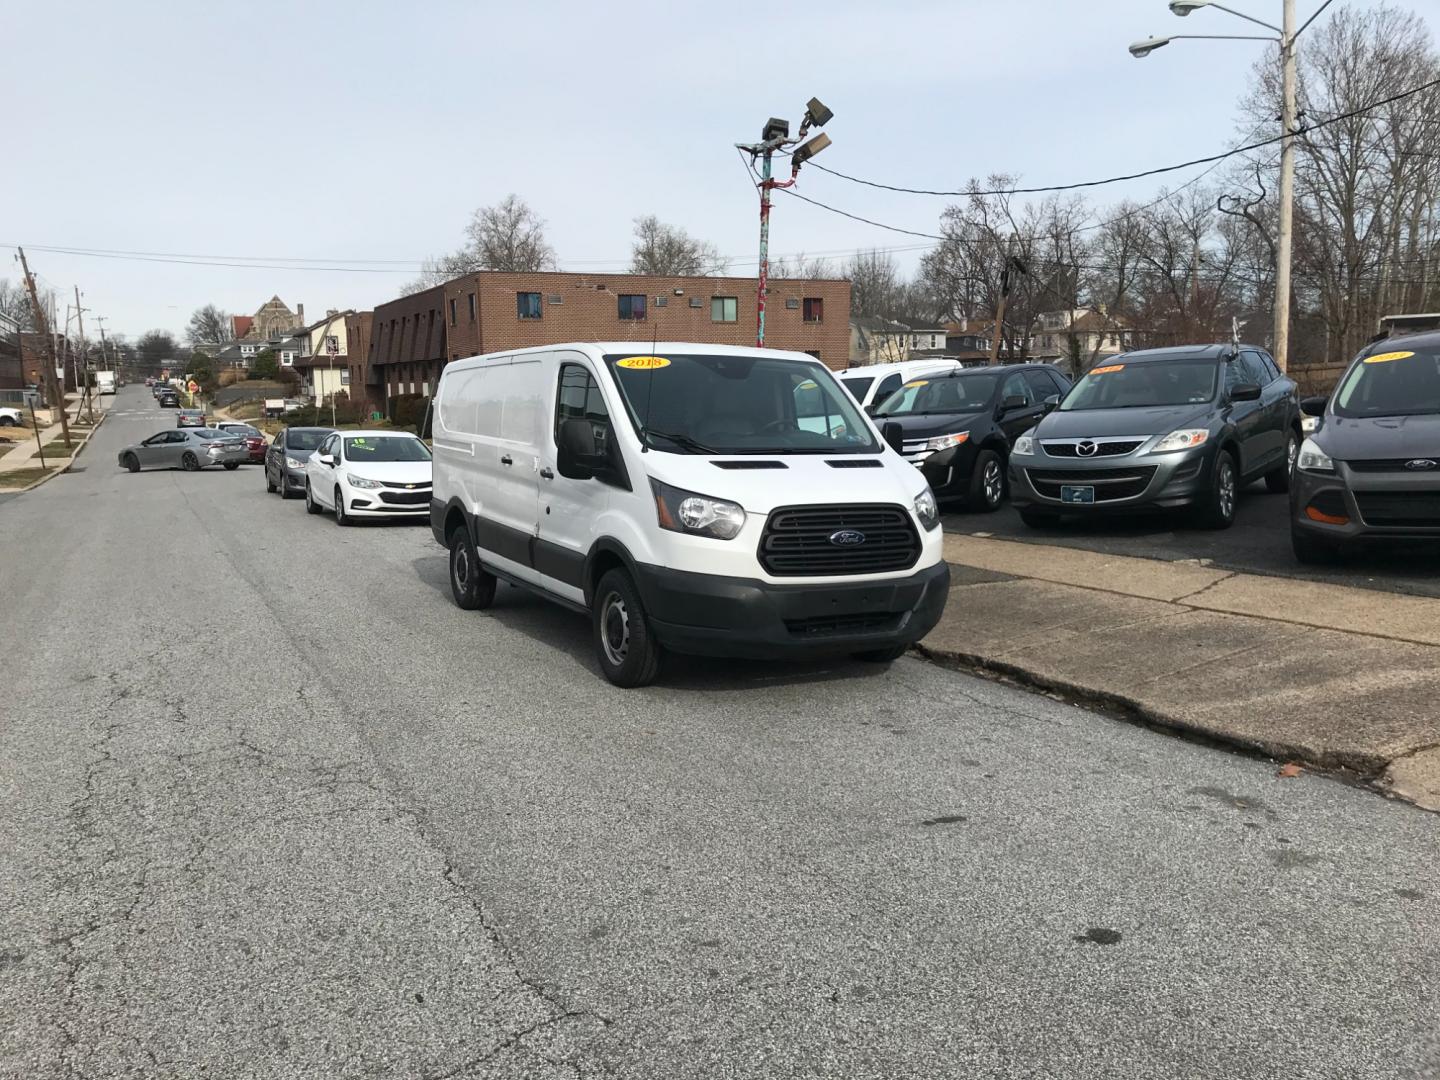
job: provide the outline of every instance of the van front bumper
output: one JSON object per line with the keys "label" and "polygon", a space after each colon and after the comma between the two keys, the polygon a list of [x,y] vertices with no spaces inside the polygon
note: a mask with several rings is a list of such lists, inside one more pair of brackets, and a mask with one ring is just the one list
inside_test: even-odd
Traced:
{"label": "van front bumper", "polygon": [[816,657],[886,649],[919,641],[939,622],[948,596],[950,573],[943,560],[908,577],[881,581],[796,585],[778,585],[756,580],[680,571],[637,563],[637,581],[654,635],[662,646],[677,653],[738,658]]}

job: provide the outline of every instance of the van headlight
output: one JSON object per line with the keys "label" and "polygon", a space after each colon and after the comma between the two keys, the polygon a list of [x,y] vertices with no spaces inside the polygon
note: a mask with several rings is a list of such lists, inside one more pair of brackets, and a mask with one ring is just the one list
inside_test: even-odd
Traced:
{"label": "van headlight", "polygon": [[1334,463],[1330,456],[1323,451],[1313,439],[1307,437],[1302,444],[1296,460],[1296,467],[1304,471],[1333,474],[1335,470]]}
{"label": "van headlight", "polygon": [[928,487],[914,499],[914,507],[917,517],[926,530],[932,530],[939,525],[939,516],[937,503],[932,490]]}
{"label": "van headlight", "polygon": [[1021,435],[1016,440],[1012,448],[1012,454],[1024,456],[1029,456],[1035,454],[1035,439],[1030,435]]}
{"label": "van headlight", "polygon": [[651,478],[651,484],[655,499],[658,523],[667,530],[725,540],[733,539],[742,530],[746,516],[744,510],[736,503],[676,488]]}

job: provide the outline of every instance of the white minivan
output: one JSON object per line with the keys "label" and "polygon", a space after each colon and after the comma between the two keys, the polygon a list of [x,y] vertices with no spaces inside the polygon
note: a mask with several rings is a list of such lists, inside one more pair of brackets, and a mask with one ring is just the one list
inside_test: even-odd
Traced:
{"label": "white minivan", "polygon": [[927,359],[855,367],[836,373],[841,383],[864,409],[881,403],[904,384],[918,378],[946,373],[961,367],[961,361],[950,359]]}
{"label": "white minivan", "polygon": [[591,617],[598,661],[609,681],[629,688],[653,681],[664,652],[762,658],[847,654],[882,662],[894,659],[939,622],[950,584],[935,501],[922,475],[895,451],[821,363],[802,353],[702,344],[561,344],[452,361],[444,370],[433,404],[432,532],[449,550],[452,594],[462,609],[489,607],[499,580],[521,585]]}

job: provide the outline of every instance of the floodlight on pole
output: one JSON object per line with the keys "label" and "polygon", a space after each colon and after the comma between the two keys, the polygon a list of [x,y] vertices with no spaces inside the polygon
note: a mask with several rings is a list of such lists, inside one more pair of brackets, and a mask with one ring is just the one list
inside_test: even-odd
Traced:
{"label": "floodlight on pole", "polygon": [[1175,15],[1183,17],[1202,7],[1209,6],[1211,0],[1170,0],[1169,9]]}
{"label": "floodlight on pole", "polygon": [[1173,38],[1169,37],[1151,37],[1132,43],[1129,47],[1130,54],[1136,58],[1143,58],[1155,50],[1169,44]]}
{"label": "floodlight on pole", "polygon": [[792,165],[792,170],[797,171],[802,164],[811,159],[830,145],[832,140],[822,132],[801,145],[793,151],[791,159]]}

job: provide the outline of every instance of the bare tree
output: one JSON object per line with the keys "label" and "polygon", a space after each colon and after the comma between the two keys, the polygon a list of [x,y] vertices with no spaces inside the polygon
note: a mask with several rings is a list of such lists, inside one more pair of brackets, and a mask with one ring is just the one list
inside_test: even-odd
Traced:
{"label": "bare tree", "polygon": [[483,270],[525,272],[555,269],[555,252],[544,237],[544,221],[517,195],[510,194],[499,203],[477,209],[465,230],[466,244],[457,252],[424,261],[420,278],[402,287],[402,294],[413,293],[467,273]]}
{"label": "bare tree", "polygon": [[892,255],[878,250],[857,252],[845,266],[845,276],[851,280],[851,313],[857,317],[877,317],[891,319],[898,307],[903,283],[899,269]]}
{"label": "bare tree", "polygon": [[211,345],[222,345],[232,340],[232,325],[230,315],[210,303],[193,311],[186,330],[186,339],[192,347]]}
{"label": "bare tree", "polygon": [[7,279],[0,279],[0,316],[4,316],[17,322],[22,330],[34,330],[34,320],[28,293],[23,285],[12,285]]}
{"label": "bare tree", "polygon": [[675,276],[707,276],[723,274],[728,267],[715,245],[691,236],[683,228],[662,223],[654,214],[635,218],[630,273]]}
{"label": "bare tree", "polygon": [[802,252],[792,256],[783,256],[771,261],[769,265],[768,276],[774,279],[832,279],[845,276],[843,269],[837,270],[829,259],[817,257],[809,258]]}

